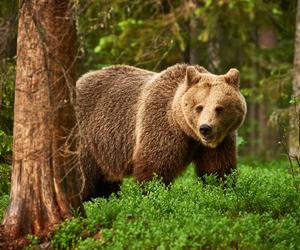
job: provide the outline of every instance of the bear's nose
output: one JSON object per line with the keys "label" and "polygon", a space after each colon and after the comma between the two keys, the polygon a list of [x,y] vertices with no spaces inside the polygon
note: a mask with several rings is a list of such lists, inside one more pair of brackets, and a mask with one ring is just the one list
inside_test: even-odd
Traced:
{"label": "bear's nose", "polygon": [[207,136],[211,134],[212,130],[212,129],[213,128],[206,124],[204,124],[200,126],[200,132],[203,136]]}

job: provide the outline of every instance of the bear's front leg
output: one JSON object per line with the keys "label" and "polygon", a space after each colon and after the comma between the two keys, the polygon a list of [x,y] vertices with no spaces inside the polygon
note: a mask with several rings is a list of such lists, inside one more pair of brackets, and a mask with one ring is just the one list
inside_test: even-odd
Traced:
{"label": "bear's front leg", "polygon": [[216,173],[218,177],[223,178],[225,174],[229,174],[236,168],[237,162],[236,136],[236,133],[233,133],[224,138],[224,139],[215,149],[202,146],[200,148],[195,154],[194,162],[195,164],[195,168],[197,176],[202,177],[206,174],[212,174]]}
{"label": "bear's front leg", "polygon": [[137,182],[142,183],[146,181],[148,181],[152,179],[156,176],[159,178],[161,178],[164,184],[168,185],[184,170],[186,166],[184,165],[178,166],[180,165],[170,165],[170,163],[164,162],[158,163],[160,164],[155,164],[152,162],[144,162],[139,164],[135,164],[134,170],[133,171],[133,175]]}
{"label": "bear's front leg", "polygon": [[154,148],[152,151],[142,150],[136,153],[133,162],[133,175],[136,180],[140,183],[151,180],[155,176],[162,179],[163,183],[169,185],[177,176],[181,174],[186,167],[187,163],[186,164],[187,153],[185,149],[181,149],[174,147],[164,148],[167,150],[159,150],[158,148]]}

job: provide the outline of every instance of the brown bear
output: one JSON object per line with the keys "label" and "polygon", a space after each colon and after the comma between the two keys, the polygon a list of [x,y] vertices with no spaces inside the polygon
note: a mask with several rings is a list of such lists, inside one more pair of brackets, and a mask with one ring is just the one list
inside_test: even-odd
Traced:
{"label": "brown bear", "polygon": [[76,108],[82,139],[82,146],[80,150],[80,159],[84,177],[82,196],[83,200],[99,196],[106,196],[118,189],[122,179],[126,176],[132,175],[139,182],[147,181],[157,174],[167,185],[184,170],[190,163],[194,162],[197,176],[202,176],[213,172],[222,177],[236,167],[236,131],[243,122],[246,112],[246,102],[239,90],[239,70],[231,69],[224,75],[214,75],[201,66],[191,66],[184,64],[176,64],[159,73],[149,71],[129,66],[113,66],[83,75],[76,84],[77,92]]}

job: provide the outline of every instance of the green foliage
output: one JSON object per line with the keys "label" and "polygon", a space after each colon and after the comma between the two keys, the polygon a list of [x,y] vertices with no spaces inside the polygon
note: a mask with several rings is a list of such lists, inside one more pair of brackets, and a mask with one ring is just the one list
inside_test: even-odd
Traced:
{"label": "green foliage", "polygon": [[39,246],[39,244],[41,240],[40,238],[34,235],[27,235],[27,240],[29,241],[29,245],[28,245],[23,249],[26,250],[37,250],[42,249]]}
{"label": "green foliage", "polygon": [[[174,1],[176,9],[173,13],[170,10],[171,6],[161,1],[152,0],[144,1],[117,1],[96,1],[87,3],[86,1],[76,1],[76,10],[81,13],[77,15],[78,21],[78,33],[83,55],[86,59],[84,65],[89,70],[92,68],[100,68],[104,65],[119,64],[128,64],[153,69],[165,64],[172,57],[179,58],[182,51],[186,46],[185,42],[180,30],[178,17],[183,17],[188,14],[189,9],[178,9],[180,5],[178,1]],[[81,10],[85,10],[83,16]],[[169,61],[168,65],[173,64]]]}
{"label": "green foliage", "polygon": [[9,199],[10,183],[11,166],[7,164],[1,164],[0,162],[0,221],[2,221],[6,208],[8,205]]}
{"label": "green foliage", "polygon": [[81,238],[80,235],[81,232],[83,227],[82,226],[82,219],[78,217],[78,218],[73,219],[71,220],[67,220],[61,224],[59,228],[57,230],[52,240],[52,245],[54,249],[67,249],[67,248],[72,246]]}
{"label": "green foliage", "polygon": [[238,148],[239,148],[245,144],[246,144],[246,142],[243,137],[239,136],[237,136],[237,140],[236,143]]}
{"label": "green foliage", "polygon": [[12,140],[13,118],[13,99],[15,75],[15,69],[14,60],[2,59],[0,62],[0,122],[1,120],[0,127],[0,163],[5,162],[9,162],[12,149]]}
{"label": "green foliage", "polygon": [[89,249],[90,250],[94,250],[101,249],[101,244],[102,246],[101,242],[92,238],[86,238],[85,240],[79,241],[77,246],[76,249],[81,250],[85,250]]}
{"label": "green foliage", "polygon": [[9,196],[6,194],[4,195],[0,195],[0,221],[2,221],[4,214],[8,205],[9,200]]}
{"label": "green foliage", "polygon": [[10,189],[10,179],[11,169],[11,165],[7,164],[1,164],[0,162],[0,196],[5,195],[3,194],[8,194]]}
{"label": "green foliage", "polygon": [[151,181],[141,187],[131,179],[125,180],[118,196],[113,195],[108,199],[99,198],[85,204],[87,218],[82,219],[77,218],[63,222],[52,238],[52,247],[56,249],[154,249],[199,249],[203,248],[216,249],[238,248],[243,249],[295,249],[300,243],[300,216],[300,193],[298,189],[300,182],[300,175],[293,178],[287,170],[286,163],[278,163],[260,164],[251,167],[244,165],[240,167],[239,173],[228,176],[225,183],[219,183],[214,176],[208,176],[204,184],[195,178],[191,168],[171,186],[166,187],[158,180]]}
{"label": "green foliage", "polygon": [[12,137],[11,135],[7,135],[4,131],[0,130],[0,156],[4,156],[8,154],[12,151]]}

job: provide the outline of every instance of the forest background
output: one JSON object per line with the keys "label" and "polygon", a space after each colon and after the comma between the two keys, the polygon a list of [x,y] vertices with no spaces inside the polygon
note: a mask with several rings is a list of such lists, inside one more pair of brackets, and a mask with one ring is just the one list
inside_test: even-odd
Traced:
{"label": "forest background", "polygon": [[[218,74],[226,72],[229,68],[234,67],[239,69],[241,73],[241,89],[247,100],[248,106],[248,113],[245,124],[239,131],[240,156],[245,158],[266,159],[282,156],[283,148],[278,145],[278,141],[287,140],[290,127],[289,122],[293,107],[293,90],[292,86],[295,28],[296,0],[280,0],[266,1],[262,0],[178,1],[149,0],[145,1],[137,0],[131,1],[117,0],[109,1],[105,0],[95,1],[88,1],[75,1],[75,12],[77,23],[77,36],[78,44],[76,72],[78,76],[88,71],[97,69],[114,64],[127,64],[151,70],[158,71],[176,63],[200,64],[212,72]],[[15,76],[18,0],[5,0],[0,3],[0,124],[0,164],[11,164],[13,114],[13,99]]]}

